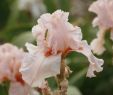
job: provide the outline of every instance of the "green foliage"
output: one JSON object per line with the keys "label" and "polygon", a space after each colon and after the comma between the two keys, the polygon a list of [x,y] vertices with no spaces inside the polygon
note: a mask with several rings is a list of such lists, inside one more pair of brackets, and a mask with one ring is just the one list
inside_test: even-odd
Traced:
{"label": "green foliage", "polygon": [[8,95],[9,83],[10,82],[5,82],[1,85],[0,86],[0,95]]}
{"label": "green foliage", "polygon": [[74,86],[69,86],[68,91],[68,95],[82,95],[80,91],[78,90],[79,89]]}
{"label": "green foliage", "polygon": [[13,38],[12,41],[12,43],[18,46],[19,47],[23,47],[24,46],[26,42],[32,43],[34,41],[34,37],[33,37],[31,32],[24,32],[26,33],[22,33],[18,35],[18,36]]}

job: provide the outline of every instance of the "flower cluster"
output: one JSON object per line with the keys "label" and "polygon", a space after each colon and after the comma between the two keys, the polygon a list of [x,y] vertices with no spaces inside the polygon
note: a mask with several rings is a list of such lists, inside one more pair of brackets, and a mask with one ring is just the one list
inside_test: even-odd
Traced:
{"label": "flower cluster", "polygon": [[60,74],[61,62],[62,60],[69,52],[74,51],[81,53],[87,57],[90,63],[87,74],[88,77],[95,77],[94,71],[99,72],[100,72],[104,69],[102,68],[103,62],[103,60],[101,59],[96,58],[92,53],[90,47],[87,42],[86,40],[82,40],[82,35],[81,30],[78,26],[74,26],[70,23],[68,21],[69,12],[64,12],[60,10],[58,10],[51,14],[47,13],[42,15],[38,20],[38,24],[36,25],[32,28],[32,32],[35,38],[36,38],[37,44],[36,46],[32,44],[28,43],[26,43],[26,48],[27,46],[28,53],[25,55],[23,64],[21,66],[20,71],[22,74],[23,79],[30,85],[33,87],[44,87],[45,83],[45,79],[49,77],[55,76],[59,74]]}
{"label": "flower cluster", "polygon": [[97,18],[96,16],[93,21],[93,25],[94,27],[97,26],[99,27],[99,31],[97,35],[97,38],[92,41],[91,45],[92,49],[94,52],[94,53],[101,54],[105,51],[104,45],[105,41],[104,42],[104,37],[106,30],[110,29],[111,35],[111,40],[113,40],[113,0],[99,0],[95,1],[89,8],[89,11],[93,12],[97,14]]}

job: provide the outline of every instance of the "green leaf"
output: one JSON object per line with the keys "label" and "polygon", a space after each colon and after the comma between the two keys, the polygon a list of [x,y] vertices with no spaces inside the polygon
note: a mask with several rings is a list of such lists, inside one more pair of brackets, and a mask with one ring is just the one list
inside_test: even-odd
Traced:
{"label": "green leaf", "polygon": [[76,83],[84,76],[85,76],[87,69],[88,68],[84,68],[84,69],[78,72],[77,74],[73,75],[73,76],[70,80],[70,84],[72,84]]}
{"label": "green leaf", "polygon": [[9,82],[5,82],[1,84],[0,85],[0,95],[8,95],[9,86]]}
{"label": "green leaf", "polygon": [[22,33],[19,35],[13,38],[12,43],[20,47],[23,47],[24,46],[26,42],[30,42],[30,43],[34,41],[34,37],[33,37],[31,32],[25,32],[23,33]]}
{"label": "green leaf", "polygon": [[78,88],[74,86],[69,86],[68,91],[68,95],[82,95]]}
{"label": "green leaf", "polygon": [[61,9],[65,11],[69,11],[70,7],[70,1],[68,0],[59,0],[60,5],[59,3]]}
{"label": "green leaf", "polygon": [[57,9],[56,5],[56,1],[55,3],[56,0],[44,0],[44,4],[45,4],[48,11],[48,12],[52,13],[53,12]]}

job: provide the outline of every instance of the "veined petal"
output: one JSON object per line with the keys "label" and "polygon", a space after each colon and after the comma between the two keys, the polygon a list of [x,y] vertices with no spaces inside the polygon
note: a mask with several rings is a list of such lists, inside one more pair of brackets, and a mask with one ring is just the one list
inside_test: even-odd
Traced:
{"label": "veined petal", "polygon": [[63,12],[62,10],[58,10],[56,11],[51,15],[54,17],[58,16],[56,17],[61,18],[62,16],[62,20],[66,22],[68,21],[69,12]]}
{"label": "veined petal", "polygon": [[27,54],[21,67],[20,71],[22,74],[23,79],[30,85],[33,87],[42,87],[43,84],[46,77],[47,78],[53,76],[54,76],[60,73],[60,67],[61,59],[61,55],[52,56],[46,57],[41,53],[36,53],[38,54]]}

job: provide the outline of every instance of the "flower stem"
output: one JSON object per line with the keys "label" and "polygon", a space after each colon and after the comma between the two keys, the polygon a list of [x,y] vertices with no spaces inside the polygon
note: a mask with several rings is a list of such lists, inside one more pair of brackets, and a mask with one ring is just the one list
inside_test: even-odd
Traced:
{"label": "flower stem", "polygon": [[49,83],[47,83],[45,88],[40,89],[42,90],[42,95],[52,95],[52,93],[51,89],[48,84]]}
{"label": "flower stem", "polygon": [[[60,73],[57,77],[59,86],[60,94],[58,95],[67,95],[68,84],[67,75],[67,70],[65,69],[68,69],[64,61],[65,60],[62,60],[61,65]],[[69,72],[68,73],[69,75]]]}

